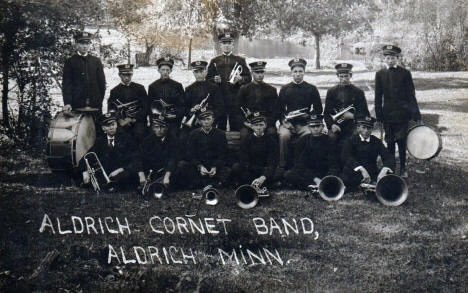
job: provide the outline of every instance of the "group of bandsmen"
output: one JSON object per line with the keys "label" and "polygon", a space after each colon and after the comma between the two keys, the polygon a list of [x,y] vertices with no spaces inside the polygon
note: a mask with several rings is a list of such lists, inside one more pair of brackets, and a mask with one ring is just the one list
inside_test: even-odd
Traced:
{"label": "group of bandsmen", "polygon": [[[186,88],[170,77],[175,62],[168,56],[156,60],[160,78],[149,85],[148,91],[141,85],[132,81],[133,64],[118,65],[121,83],[110,91],[107,114],[96,113],[99,133],[93,148],[111,179],[120,187],[143,186],[150,172],[161,178],[161,182],[168,188],[200,188],[210,184],[216,187],[235,187],[242,184],[252,184],[269,187],[285,185],[299,189],[306,189],[311,185],[317,185],[326,174],[341,177],[348,190],[353,190],[362,182],[374,182],[389,172],[395,172],[395,144],[399,144],[400,176],[406,176],[406,133],[409,120],[421,121],[410,72],[397,64],[401,49],[392,45],[383,46],[385,68],[376,73],[375,86],[375,105],[376,119],[370,116],[364,92],[350,82],[353,65],[346,63],[336,64],[339,83],[327,91],[324,109],[316,86],[304,81],[306,61],[299,57],[288,62],[293,80],[280,88],[279,95],[274,87],[263,81],[267,62],[257,61],[247,65],[244,58],[233,55],[233,34],[224,32],[219,37],[222,54],[208,62],[196,61],[191,64],[196,81]],[[63,73],[63,88],[64,112],[86,107],[101,109],[105,90],[105,78],[100,60],[88,54],[91,34],[82,33],[75,38],[77,53],[66,61]],[[240,131],[240,148],[236,154],[228,145],[226,133]],[[371,135],[376,120],[384,125],[387,147],[376,137]],[[89,172],[82,166],[81,174],[85,183],[89,181]],[[377,156],[382,157],[383,167],[378,169]]]}

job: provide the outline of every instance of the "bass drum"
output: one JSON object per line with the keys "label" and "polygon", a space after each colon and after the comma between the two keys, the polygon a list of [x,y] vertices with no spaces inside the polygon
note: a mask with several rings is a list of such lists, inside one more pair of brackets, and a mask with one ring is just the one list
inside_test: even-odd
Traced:
{"label": "bass drum", "polygon": [[412,127],[408,130],[407,137],[407,149],[410,154],[417,159],[426,160],[432,159],[437,156],[440,152],[442,148],[442,141],[440,135],[434,130],[430,127],[425,125],[417,125]]}
{"label": "bass drum", "polygon": [[80,160],[89,150],[95,144],[96,134],[95,124],[91,115],[80,113],[73,113],[65,115],[62,111],[56,115],[52,122],[48,133],[47,150],[47,159],[50,169],[54,172],[63,172],[70,171],[78,166]]}

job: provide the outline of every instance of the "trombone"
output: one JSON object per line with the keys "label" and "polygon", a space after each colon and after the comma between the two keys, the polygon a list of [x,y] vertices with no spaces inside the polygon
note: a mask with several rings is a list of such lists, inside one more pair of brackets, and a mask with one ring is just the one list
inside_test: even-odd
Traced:
{"label": "trombone", "polygon": [[[183,128],[184,125],[190,128],[192,127],[196,117],[196,116],[195,112],[187,121],[187,116],[184,116],[182,119],[181,123],[180,128]],[[210,95],[210,93],[206,94],[208,95],[197,105],[201,108],[203,108],[207,102]]]}
{"label": "trombone", "polygon": [[157,174],[153,180],[153,170],[151,169],[148,175],[142,188],[141,193],[144,197],[149,197],[151,196],[158,199],[162,198],[165,194],[166,193],[166,189],[164,185],[162,184],[164,176],[162,173],[164,173],[164,168],[160,168],[155,174]]}
{"label": "trombone", "polygon": [[374,184],[365,183],[361,183],[360,186],[364,193],[370,192],[375,194],[379,202],[386,206],[398,206],[404,203],[407,198],[409,193],[407,184],[405,180],[401,177],[393,174],[389,174],[384,176]]}
{"label": "trombone", "polygon": [[[200,209],[203,197],[205,200],[205,204],[213,206],[218,204],[219,202],[219,191],[216,189],[211,185],[206,185],[203,189],[201,193],[192,193],[192,197],[185,216],[190,217],[196,217]],[[197,209],[193,210],[193,208],[195,205]]]}
{"label": "trombone", "polygon": [[88,174],[89,173],[90,177],[90,181],[96,193],[98,193],[101,191],[101,187],[105,186],[108,191],[113,191],[112,182],[107,174],[98,157],[95,152],[89,152],[84,155],[84,158],[87,169]]}
{"label": "trombone", "polygon": [[347,107],[342,109],[342,110],[338,112],[334,115],[331,115],[331,117],[336,123],[340,124],[345,120],[343,116],[346,112],[353,111],[355,111],[355,109],[353,105],[351,105]]}
{"label": "trombone", "polygon": [[234,81],[236,77],[240,76],[243,70],[243,69],[242,65],[238,64],[238,62],[236,62],[233,69],[232,70],[229,77],[229,83],[234,84]]}
{"label": "trombone", "polygon": [[328,175],[323,178],[318,185],[309,185],[308,187],[312,192],[317,194],[323,199],[327,201],[336,201],[342,198],[345,192],[345,186],[341,178],[332,175]]}

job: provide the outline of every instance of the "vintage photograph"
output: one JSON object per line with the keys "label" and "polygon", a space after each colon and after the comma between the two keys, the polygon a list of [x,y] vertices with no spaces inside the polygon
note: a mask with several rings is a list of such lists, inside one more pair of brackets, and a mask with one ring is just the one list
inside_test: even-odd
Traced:
{"label": "vintage photograph", "polygon": [[0,0],[0,74],[2,105],[0,111],[0,292],[406,292],[468,292],[468,3],[464,0],[281,0]]}

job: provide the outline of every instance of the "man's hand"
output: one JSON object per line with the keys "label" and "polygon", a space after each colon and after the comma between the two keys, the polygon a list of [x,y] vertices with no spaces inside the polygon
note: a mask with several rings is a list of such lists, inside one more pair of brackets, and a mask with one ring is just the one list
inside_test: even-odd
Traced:
{"label": "man's hand", "polygon": [[62,111],[67,112],[71,112],[72,108],[70,104],[66,104],[68,105],[64,105],[62,109]]}
{"label": "man's hand", "polygon": [[243,125],[250,129],[252,129],[252,124],[246,121],[245,120],[243,124],[245,124]]}
{"label": "man's hand", "polygon": [[341,132],[341,128],[336,124],[332,124],[331,129],[332,132],[334,133]]}
{"label": "man's hand", "polygon": [[122,126],[122,127],[127,125],[131,123],[132,122],[132,118],[126,117],[128,118],[123,119],[119,119],[119,125]]}
{"label": "man's hand", "polygon": [[175,119],[177,116],[174,114],[166,114],[166,117],[169,119]]}
{"label": "man's hand", "polygon": [[82,174],[83,179],[83,183],[86,184],[88,184],[90,181],[90,176],[88,172],[86,171],[85,170]]}
{"label": "man's hand", "polygon": [[362,167],[358,170],[360,171],[363,178],[363,183],[369,183],[371,182],[371,178],[367,170],[363,167]]}
{"label": "man's hand", "polygon": [[110,179],[112,177],[114,177],[118,175],[124,171],[124,168],[119,168],[115,170],[109,174]]}
{"label": "man's hand", "polygon": [[387,167],[383,167],[379,173],[377,178],[377,182],[378,181],[389,173],[393,173],[391,169]]}
{"label": "man's hand", "polygon": [[202,107],[198,104],[197,104],[191,108],[190,112],[193,113],[194,113],[200,110],[201,108]]}
{"label": "man's hand", "polygon": [[212,167],[210,171],[208,173],[209,177],[212,177],[216,175],[217,169],[216,167]]}
{"label": "man's hand", "polygon": [[238,75],[237,75],[234,77],[233,84],[237,84],[237,83],[242,81],[243,80],[242,76]]}
{"label": "man's hand", "polygon": [[322,180],[320,178],[316,177],[313,179],[317,187],[318,185],[319,187],[319,183],[320,184]]}
{"label": "man's hand", "polygon": [[251,185],[259,187],[261,187],[264,183],[266,179],[267,178],[263,175],[261,175],[261,176],[257,178],[252,181]]}
{"label": "man's hand", "polygon": [[138,171],[139,182],[140,184],[144,184],[146,182],[146,178],[144,172],[140,171],[139,173]]}
{"label": "man's hand", "polygon": [[166,172],[164,176],[162,184],[167,188],[169,186],[170,182],[170,177],[171,173],[170,172]]}
{"label": "man's hand", "polygon": [[219,84],[220,82],[221,84],[221,79],[220,75],[216,75],[215,77],[214,75],[214,82]]}
{"label": "man's hand", "polygon": [[352,112],[348,111],[349,112],[345,112],[342,116],[343,119],[346,120],[350,120],[354,119],[354,114]]}
{"label": "man's hand", "polygon": [[198,168],[199,171],[202,177],[203,176],[208,175],[209,172],[208,171],[203,165],[199,165]]}

